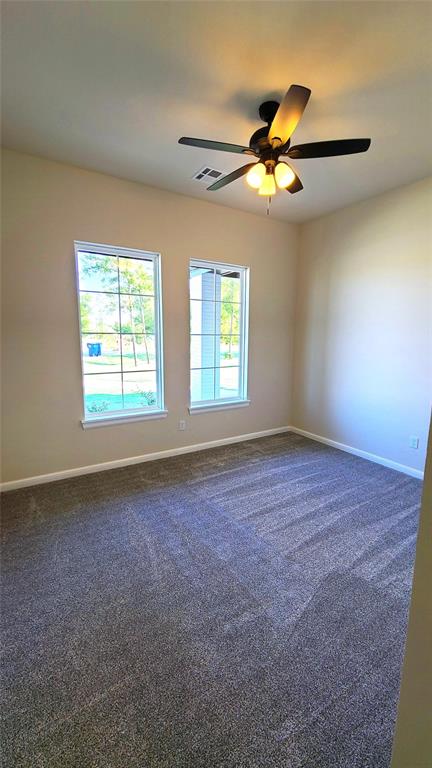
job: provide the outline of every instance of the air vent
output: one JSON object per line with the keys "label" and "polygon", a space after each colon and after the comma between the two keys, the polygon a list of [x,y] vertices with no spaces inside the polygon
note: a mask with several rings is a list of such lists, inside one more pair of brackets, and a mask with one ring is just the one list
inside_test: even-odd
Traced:
{"label": "air vent", "polygon": [[193,175],[192,179],[202,182],[214,182],[223,175],[223,172],[215,169],[208,166],[204,166]]}

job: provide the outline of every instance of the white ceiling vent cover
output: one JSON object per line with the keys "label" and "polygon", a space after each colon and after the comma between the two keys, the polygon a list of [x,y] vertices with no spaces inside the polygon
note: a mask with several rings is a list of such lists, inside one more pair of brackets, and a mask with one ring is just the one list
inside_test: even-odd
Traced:
{"label": "white ceiling vent cover", "polygon": [[212,183],[224,175],[223,172],[213,168],[209,166],[204,166],[194,174],[192,178],[200,182]]}

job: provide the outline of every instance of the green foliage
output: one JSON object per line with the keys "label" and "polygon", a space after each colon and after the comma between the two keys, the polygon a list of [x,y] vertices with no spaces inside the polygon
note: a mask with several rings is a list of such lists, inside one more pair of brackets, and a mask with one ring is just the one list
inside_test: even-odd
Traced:
{"label": "green foliage", "polygon": [[118,283],[117,257],[107,256],[101,256],[93,254],[81,253],[79,257],[79,262],[80,284],[82,280],[87,288],[92,290],[109,291],[117,291]]}
{"label": "green foliage", "polygon": [[[240,294],[240,286],[239,279],[235,278],[221,276],[221,281],[221,335],[239,334],[240,312],[239,302]],[[224,343],[231,344],[229,339]]]}
{"label": "green foliage", "polygon": [[155,333],[154,314],[154,299],[140,296],[125,295],[121,297],[121,327],[122,333],[145,335]]}
{"label": "green foliage", "polygon": [[139,393],[142,397],[143,398],[142,403],[143,405],[147,405],[151,406],[156,404],[156,394],[152,391],[140,391]]}
{"label": "green foliage", "polygon": [[240,287],[238,278],[226,277],[221,277],[221,297],[222,301],[233,302],[239,302],[239,291]]}
{"label": "green foliage", "polygon": [[153,263],[135,259],[119,258],[119,266],[120,292],[150,295],[154,295],[153,270]]}
{"label": "green foliage", "polygon": [[121,329],[118,321],[112,323],[113,332],[131,334],[133,338],[134,354],[138,335],[143,337],[144,344],[147,348],[147,335],[155,333],[153,264],[149,261],[110,256],[96,256],[92,254],[81,253],[79,263],[80,278],[83,291],[88,290],[105,292],[102,299],[101,295],[81,292],[80,301],[82,333],[96,333],[104,331],[104,316],[116,316],[118,305],[118,298],[116,294],[120,290]]}
{"label": "green foliage", "polygon": [[91,413],[97,413],[104,412],[108,409],[109,405],[110,404],[106,401],[102,401],[99,403],[93,403],[87,407],[87,411]]}
{"label": "green foliage", "polygon": [[221,305],[221,331],[222,335],[227,336],[239,333],[239,326],[240,314],[239,305],[224,301]]}
{"label": "green foliage", "polygon": [[87,294],[81,293],[80,298],[80,308],[81,324],[81,328],[83,333],[91,332],[91,328],[90,317],[91,313],[90,308],[90,296]]}

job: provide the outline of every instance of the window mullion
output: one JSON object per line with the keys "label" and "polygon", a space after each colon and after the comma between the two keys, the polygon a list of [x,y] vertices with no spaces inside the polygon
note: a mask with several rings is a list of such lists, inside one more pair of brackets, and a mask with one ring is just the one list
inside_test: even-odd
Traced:
{"label": "window mullion", "polygon": [[120,277],[119,258],[117,255],[117,270],[118,292],[119,325],[120,339],[120,372],[121,378],[122,400],[122,407],[124,410],[124,391],[123,368],[123,345],[122,322],[121,302],[120,283]]}

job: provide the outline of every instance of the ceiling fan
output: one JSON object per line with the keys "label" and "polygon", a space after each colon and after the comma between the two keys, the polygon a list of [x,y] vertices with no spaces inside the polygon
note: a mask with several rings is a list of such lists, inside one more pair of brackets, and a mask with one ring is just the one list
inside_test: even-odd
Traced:
{"label": "ceiling fan", "polygon": [[195,138],[183,137],[178,140],[180,144],[252,156],[258,160],[246,164],[221,178],[208,187],[208,191],[216,191],[245,175],[248,183],[252,188],[257,189],[259,195],[270,197],[276,193],[276,188],[285,189],[292,194],[304,189],[300,179],[291,166],[283,160],[286,158],[298,160],[360,153],[368,150],[371,142],[369,138],[323,141],[290,146],[290,140],[303,114],[311,94],[310,89],[295,84],[290,87],[281,103],[274,101],[266,101],[259,106],[259,116],[268,125],[255,131],[251,136],[248,147],[234,144]]}

